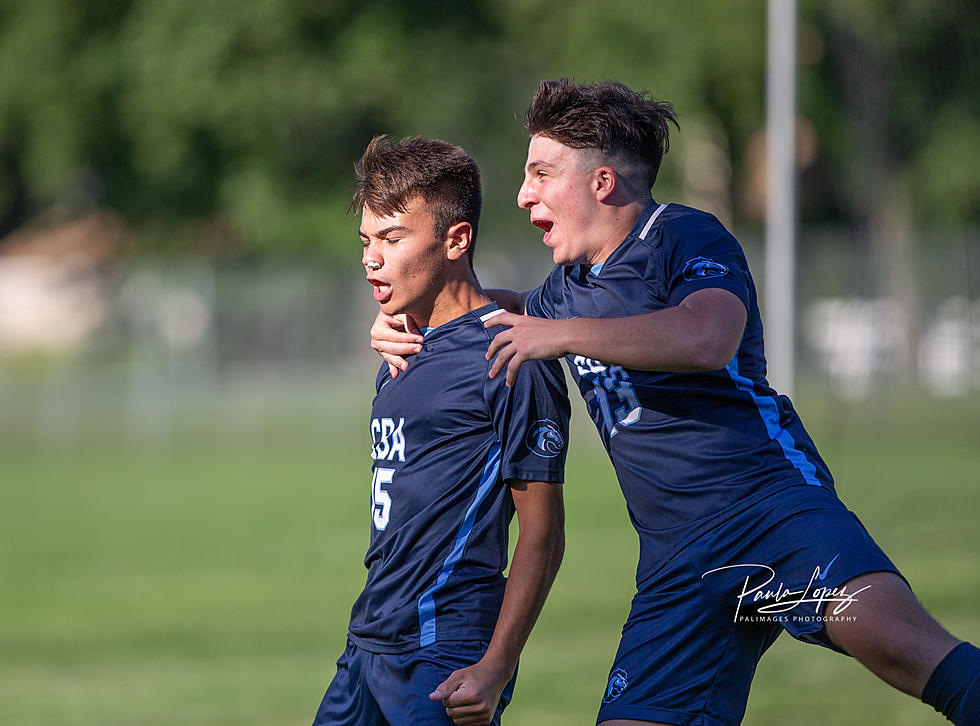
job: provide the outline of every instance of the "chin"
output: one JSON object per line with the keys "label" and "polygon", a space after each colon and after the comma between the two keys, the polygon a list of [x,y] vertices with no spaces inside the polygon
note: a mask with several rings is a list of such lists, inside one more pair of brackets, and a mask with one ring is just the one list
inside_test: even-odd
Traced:
{"label": "chin", "polygon": [[553,253],[553,260],[556,265],[570,266],[582,263],[582,261],[578,259],[572,259],[566,254],[561,253],[556,249]]}
{"label": "chin", "polygon": [[390,300],[380,304],[381,311],[388,315],[395,316],[405,312],[398,304]]}
{"label": "chin", "polygon": [[386,314],[391,316],[408,315],[412,317],[416,322],[426,319],[421,310],[420,306],[404,302],[398,303],[389,301],[379,307]]}

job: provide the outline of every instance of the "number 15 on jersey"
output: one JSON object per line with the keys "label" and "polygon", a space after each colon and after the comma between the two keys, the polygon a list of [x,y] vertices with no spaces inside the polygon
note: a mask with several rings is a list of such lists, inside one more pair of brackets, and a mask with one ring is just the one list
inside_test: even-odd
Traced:
{"label": "number 15 on jersey", "polygon": [[389,493],[384,487],[392,483],[394,469],[377,467],[374,469],[371,493],[371,507],[373,524],[377,530],[382,531],[388,526],[392,501]]}
{"label": "number 15 on jersey", "polygon": [[620,366],[607,364],[581,356],[575,356],[574,363],[580,376],[591,379],[594,395],[605,426],[611,438],[616,435],[621,427],[627,427],[640,419],[641,407],[626,371]]}

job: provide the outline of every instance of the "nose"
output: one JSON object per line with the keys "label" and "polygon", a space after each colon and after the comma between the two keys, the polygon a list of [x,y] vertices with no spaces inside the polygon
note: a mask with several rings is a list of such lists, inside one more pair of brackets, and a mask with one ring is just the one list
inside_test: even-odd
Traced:
{"label": "nose", "polygon": [[383,260],[382,256],[377,248],[374,244],[370,242],[364,245],[362,255],[362,263],[368,271],[380,269],[383,265]]}
{"label": "nose", "polygon": [[517,195],[517,201],[519,208],[528,209],[537,201],[536,196],[532,193],[526,175]]}

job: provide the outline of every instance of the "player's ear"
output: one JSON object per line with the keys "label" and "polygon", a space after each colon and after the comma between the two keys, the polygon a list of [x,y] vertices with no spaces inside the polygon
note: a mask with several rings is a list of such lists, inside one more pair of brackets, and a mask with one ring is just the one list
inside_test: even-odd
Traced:
{"label": "player's ear", "polygon": [[601,166],[594,170],[593,175],[593,186],[596,197],[599,201],[604,201],[611,196],[618,183],[618,179],[614,170],[608,166]]}
{"label": "player's ear", "polygon": [[446,233],[446,252],[448,259],[455,261],[467,256],[472,241],[473,231],[472,225],[468,222],[459,222],[450,226]]}

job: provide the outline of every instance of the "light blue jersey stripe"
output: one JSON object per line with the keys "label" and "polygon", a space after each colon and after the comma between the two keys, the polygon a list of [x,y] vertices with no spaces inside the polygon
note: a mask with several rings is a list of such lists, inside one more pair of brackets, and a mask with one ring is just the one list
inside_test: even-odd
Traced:
{"label": "light blue jersey stripe", "polygon": [[420,627],[420,646],[430,645],[436,641],[435,605],[434,598],[436,593],[445,585],[462,556],[469,536],[475,524],[476,516],[480,506],[492,490],[499,474],[501,459],[501,448],[499,443],[495,443],[489,452],[475,499],[468,508],[452,549],[445,561],[434,586],[421,595],[418,606]]}
{"label": "light blue jersey stripe", "polygon": [[771,440],[776,441],[782,449],[786,458],[802,475],[806,483],[817,486],[821,485],[816,476],[816,469],[803,453],[795,448],[795,442],[790,433],[779,425],[779,414],[775,398],[771,397],[759,397],[755,392],[753,383],[750,379],[738,374],[737,356],[727,365],[726,370],[738,389],[749,395],[755,404],[764,423]]}

